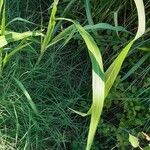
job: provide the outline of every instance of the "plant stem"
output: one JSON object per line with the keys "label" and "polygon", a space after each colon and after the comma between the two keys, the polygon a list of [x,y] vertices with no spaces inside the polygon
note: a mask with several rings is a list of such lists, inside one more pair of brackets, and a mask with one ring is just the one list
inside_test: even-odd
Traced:
{"label": "plant stem", "polygon": [[37,64],[38,66],[40,62],[43,57],[44,53],[45,52],[41,52],[35,65],[36,68]]}
{"label": "plant stem", "polygon": [[3,64],[2,53],[2,49],[0,49],[0,76],[2,76],[2,72]]}

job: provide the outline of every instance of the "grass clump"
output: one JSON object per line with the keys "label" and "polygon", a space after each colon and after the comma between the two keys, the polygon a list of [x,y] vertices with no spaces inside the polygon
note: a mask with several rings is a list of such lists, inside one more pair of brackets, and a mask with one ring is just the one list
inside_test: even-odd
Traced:
{"label": "grass clump", "polygon": [[[146,107],[137,101],[141,95],[148,93],[148,84],[139,94],[135,93],[135,99],[133,103],[134,107],[131,111],[126,108],[132,103],[127,101],[113,101],[113,97],[127,97],[127,93],[134,94],[132,91],[139,91],[133,80],[132,86],[124,81],[133,75],[135,70],[139,69],[145,61],[149,59],[149,54],[144,55],[139,52],[144,57],[135,64],[133,68],[126,73],[126,69],[128,65],[133,66],[128,62],[123,66],[124,78],[117,77],[121,69],[123,63],[128,54],[131,56],[136,54],[134,50],[129,53],[129,51],[133,45],[143,34],[145,30],[145,21],[140,20],[146,17],[142,0],[135,1],[138,12],[139,24],[137,33],[134,39],[129,37],[133,35],[122,27],[115,25],[115,26],[105,23],[100,23],[94,24],[95,20],[92,19],[92,11],[90,1],[85,1],[85,6],[87,18],[82,26],[76,21],[65,18],[61,15],[62,18],[56,18],[56,9],[60,7],[57,0],[54,0],[46,34],[42,34],[44,24],[39,25],[41,32],[15,32],[5,30],[5,22],[1,26],[2,32],[0,37],[2,42],[1,65],[2,71],[6,63],[7,63],[0,85],[1,87],[1,108],[2,106],[1,123],[2,126],[1,139],[5,149],[9,145],[13,149],[85,149],[90,150],[93,144],[94,149],[106,149],[116,147],[128,147],[129,141],[124,141],[123,132],[129,130],[134,130],[131,132],[137,132],[132,127],[132,123],[128,124],[133,118],[131,117],[127,118],[123,114],[134,115],[138,118],[136,125],[139,125],[139,115],[138,111]],[[117,45],[114,41],[112,57],[108,56],[109,62],[105,61],[106,53],[102,46],[107,46],[107,37],[111,42],[113,37],[117,37],[116,41],[123,44],[125,48],[118,54],[119,47],[114,47]],[[71,109],[74,112],[82,116],[91,115],[87,144],[85,140],[86,134],[88,130],[87,125],[88,119],[84,120],[70,113],[68,108],[75,108],[79,110],[86,110],[89,108],[91,96],[92,98],[92,104],[88,112],[84,113]],[[32,51],[20,52],[9,64],[8,62],[13,55],[27,47]],[[71,6],[76,2],[71,0],[64,11],[64,15]],[[111,120],[107,122],[110,119],[105,116],[108,112],[112,113],[115,121]],[[35,61],[37,58],[37,50],[40,44],[41,50],[35,67]],[[14,50],[10,52],[6,51],[5,47],[11,47],[14,46]],[[34,23],[20,17],[22,21],[33,25]],[[42,41],[33,39],[33,35],[40,36]],[[119,113],[117,117],[115,113],[115,105],[119,108]],[[148,74],[149,68],[143,70],[144,75]],[[146,124],[144,118],[142,126],[139,130]],[[64,20],[73,24],[69,26]],[[113,138],[109,137],[110,133],[113,133]],[[119,40],[122,34],[124,34],[123,39]],[[111,36],[112,30],[116,32]],[[103,39],[105,33],[109,34]],[[102,140],[99,143],[99,135]],[[101,119],[102,109],[104,112]],[[94,6],[99,3],[95,1]],[[127,83],[127,90],[124,89]],[[112,143],[108,146],[109,140]],[[90,25],[85,25],[87,21]],[[12,36],[8,42],[8,37]],[[88,49],[87,53],[83,49]],[[104,102],[106,98],[109,99],[104,103]],[[123,89],[126,93],[121,92]],[[105,142],[108,138],[107,145]],[[63,1],[59,3],[63,5]],[[100,39],[102,41],[97,44]],[[101,48],[97,45],[102,45]],[[102,124],[99,126],[99,121]],[[103,6],[108,4],[106,2]],[[89,62],[88,53],[90,57]],[[81,37],[85,43],[83,43]],[[92,69],[92,78],[91,74]]]}
{"label": "grass clump", "polygon": [[[7,26],[5,22],[6,18],[5,20],[5,1],[1,0],[0,3],[0,10],[1,22],[0,39],[0,73],[2,76],[2,71],[5,66],[9,60],[11,58],[19,51],[20,51],[24,48],[32,43],[32,41],[28,42],[27,39],[28,38],[32,36],[42,36],[42,34],[40,32],[32,31],[33,32],[29,31],[21,33],[14,32],[12,31],[8,31],[6,30],[6,26]],[[19,41],[22,40],[18,45],[14,47],[14,48],[8,46],[8,44],[11,43],[18,41]],[[5,48],[7,46],[9,47]]]}

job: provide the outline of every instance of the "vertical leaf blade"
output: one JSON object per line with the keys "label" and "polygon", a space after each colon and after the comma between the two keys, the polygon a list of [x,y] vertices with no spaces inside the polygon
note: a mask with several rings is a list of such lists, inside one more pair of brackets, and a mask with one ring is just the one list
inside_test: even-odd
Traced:
{"label": "vertical leaf blade", "polygon": [[4,1],[5,0],[0,0],[0,14],[1,14]]}
{"label": "vertical leaf blade", "polygon": [[44,36],[44,40],[41,47],[41,53],[45,53],[43,52],[45,51],[47,46],[51,40],[53,31],[54,31],[55,26],[56,22],[55,14],[56,16],[58,1],[60,0],[54,0],[53,6],[50,18],[50,20],[48,25],[48,29],[45,37]]}
{"label": "vertical leaf blade", "polygon": [[103,107],[104,103],[104,96],[105,90],[104,75],[102,57],[100,51],[97,45],[94,40],[90,35],[89,33],[85,31],[85,30],[82,26],[75,22],[74,23],[78,31],[84,40],[88,49],[92,64],[92,90],[93,98],[91,113],[91,118],[89,130],[87,143],[86,150],[90,150],[92,145],[96,130],[99,122]]}

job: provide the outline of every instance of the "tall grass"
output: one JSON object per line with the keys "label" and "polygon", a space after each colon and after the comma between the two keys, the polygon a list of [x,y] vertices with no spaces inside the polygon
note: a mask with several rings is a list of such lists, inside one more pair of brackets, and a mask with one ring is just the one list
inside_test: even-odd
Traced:
{"label": "tall grass", "polygon": [[43,41],[42,40],[41,47],[41,52],[36,65],[39,64],[39,63],[41,60],[46,50],[48,45],[50,42],[52,38],[52,36],[55,26],[56,22],[55,17],[57,11],[57,7],[59,0],[54,0],[51,14],[47,30],[46,34]]}
{"label": "tall grass", "polygon": [[[1,0],[0,3],[0,17],[1,22],[0,39],[0,75],[2,75],[2,71],[5,66],[10,59],[11,58],[18,52],[22,50],[33,42],[29,39],[29,37],[38,36],[42,36],[42,34],[38,31],[28,31],[23,33],[19,33],[11,31],[7,31],[6,26],[5,11],[5,1]],[[10,47],[7,45],[10,43],[14,43],[18,41],[22,41],[14,48]],[[6,47],[7,46],[8,46],[7,49],[10,49],[10,51],[9,51],[5,49]]]}
{"label": "tall grass", "polygon": [[[1,0],[0,2],[1,22],[0,51],[0,62],[1,72],[7,63],[14,54],[19,51],[33,42],[29,37],[34,36],[42,36],[41,48],[39,57],[37,61],[36,66],[38,65],[43,57],[44,53],[46,53],[47,49],[59,42],[64,41],[63,46],[67,44],[70,39],[73,38],[76,33],[79,33],[84,41],[87,47],[91,62],[92,66],[92,103],[90,108],[87,113],[82,113],[78,111],[71,109],[74,112],[80,115],[86,117],[84,116],[90,115],[91,117],[86,147],[86,150],[91,150],[92,145],[101,116],[103,109],[105,100],[109,93],[121,69],[123,63],[129,51],[135,42],[144,34],[145,30],[145,16],[144,5],[142,0],[135,0],[135,2],[138,14],[138,19],[139,21],[138,26],[138,30],[136,34],[134,39],[131,39],[108,68],[105,72],[104,67],[103,63],[104,59],[102,57],[101,50],[97,45],[94,39],[89,32],[92,31],[93,35],[97,37],[97,32],[94,30],[105,29],[113,30],[118,31],[128,32],[126,30],[118,26],[114,27],[106,23],[102,23],[94,24],[91,13],[90,9],[89,0],[85,0],[86,8],[86,12],[88,19],[89,25],[83,27],[76,21],[70,19],[64,18],[57,18],[56,15],[57,10],[58,0],[54,0],[52,7],[51,15],[49,21],[46,34],[44,36],[41,32],[33,31],[28,31],[23,33],[19,33],[11,31],[7,31],[5,23],[5,3]],[[57,29],[56,21],[61,21],[63,20],[68,21],[72,24],[57,35],[53,38],[53,32],[54,34],[56,27]],[[28,100],[32,110],[37,113],[36,107],[29,94],[23,85],[19,80],[15,79],[18,85]],[[16,42],[17,41],[21,41],[14,49],[9,52],[4,51],[6,46],[10,47],[8,44]],[[41,130],[41,129],[37,123],[34,119],[30,119],[33,121],[33,125],[37,126],[37,128]],[[16,109],[14,105],[14,115],[16,119],[18,118],[16,113]],[[18,133],[15,138],[18,139]],[[49,125],[47,125],[47,129],[49,129]],[[24,147],[26,148],[26,144]],[[144,60],[148,57],[147,56]],[[18,125],[17,128],[18,131]],[[25,136],[24,137],[29,138]],[[55,100],[55,96],[54,97]]]}
{"label": "tall grass", "polygon": [[89,51],[89,55],[92,63],[92,87],[93,93],[92,91],[93,97],[93,101],[91,107],[88,112],[87,114],[82,113],[72,110],[76,113],[81,115],[82,116],[91,115],[91,119],[90,124],[88,138],[87,143],[86,150],[90,150],[92,145],[95,134],[102,112],[104,104],[104,101],[108,94],[109,94],[110,90],[113,85],[116,78],[127,55],[134,42],[144,34],[145,30],[145,16],[144,5],[142,0],[137,0],[139,1],[135,1],[136,7],[137,7],[139,23],[138,24],[138,30],[134,39],[129,42],[110,66],[104,74],[102,58],[100,51],[97,45],[94,40],[89,33],[85,31],[85,29],[76,22],[68,19],[64,19],[73,22],[78,31],[81,35],[85,42]]}

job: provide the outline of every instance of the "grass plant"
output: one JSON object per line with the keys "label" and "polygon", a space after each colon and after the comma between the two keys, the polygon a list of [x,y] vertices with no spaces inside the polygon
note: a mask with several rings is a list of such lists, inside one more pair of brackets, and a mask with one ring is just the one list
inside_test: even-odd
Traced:
{"label": "grass plant", "polygon": [[104,75],[103,65],[102,58],[100,51],[93,39],[84,29],[84,28],[77,23],[71,20],[67,19],[69,21],[73,22],[79,33],[80,33],[84,40],[89,50],[89,54],[91,59],[93,71],[92,72],[92,79],[93,77],[92,85],[93,93],[92,91],[93,97],[93,101],[92,105],[87,114],[84,114],[77,111],[72,110],[82,116],[91,115],[91,119],[90,126],[87,143],[86,149],[89,150],[91,149],[92,144],[97,127],[99,122],[103,107],[104,103],[104,100],[107,96],[117,76],[126,57],[130,49],[134,42],[144,34],[145,30],[145,19],[143,20],[141,19],[145,18],[145,14],[143,1],[138,0],[140,1],[135,1],[136,6],[137,8],[139,21],[137,34],[136,34],[135,38],[131,41],[129,43],[121,52],[115,60],[108,69]]}
{"label": "grass plant", "polygon": [[[32,41],[28,42],[27,40],[24,40],[32,36],[42,36],[42,34],[40,32],[36,31],[29,31],[21,33],[14,32],[12,31],[8,31],[6,30],[5,11],[5,1],[1,0],[0,3],[0,10],[1,22],[0,39],[0,73],[2,76],[2,71],[4,67],[11,57],[15,55],[17,52],[22,50],[22,49],[30,44],[31,44]],[[12,50],[8,51],[3,47],[5,47],[10,43],[17,42],[15,41],[19,41],[22,40],[20,44],[14,48],[10,48]],[[9,47],[7,48],[9,49]]]}
{"label": "grass plant", "polygon": [[[149,48],[145,43],[149,31],[143,36],[145,28],[145,13],[143,0],[134,0],[137,9],[138,19],[138,29],[134,38],[134,34],[119,25],[119,11],[118,6],[123,10],[124,6],[120,7],[121,3],[117,2],[116,8],[118,15],[115,19],[115,26],[108,24],[113,22],[114,18],[109,17],[111,13],[105,14],[111,10],[101,11],[108,6],[107,2],[103,1],[102,9],[98,9],[102,15],[101,19],[109,23],[97,23],[98,19],[94,12],[99,7],[101,2],[94,0],[95,1],[86,0],[82,3],[75,0],[69,1],[60,17],[56,17],[56,13],[59,13],[59,8],[67,3],[56,0],[53,1],[50,18],[48,20],[47,30],[45,36],[42,32],[45,24],[39,25],[25,18],[23,20],[20,15],[6,24],[7,20],[5,14],[5,1],[1,0],[0,3],[1,24],[0,47],[0,64],[1,70],[0,85],[0,141],[2,149],[22,149],[26,150],[31,149],[60,149],[84,149],[88,150],[92,149],[112,149],[116,148],[123,149],[131,149],[129,141],[124,141],[126,138],[124,132],[130,133],[135,136],[135,131],[142,129],[148,131],[150,122],[148,110],[144,118],[140,112],[145,110],[144,109],[149,102],[146,97],[149,97],[149,74],[150,66],[146,64],[149,59],[149,53],[142,51]],[[81,26],[79,22],[67,17],[67,10],[70,13],[72,5],[76,3],[78,8],[81,4],[81,9],[85,10],[85,16],[83,26]],[[42,28],[39,30],[22,32],[21,30],[17,32],[9,30],[10,25],[12,26],[17,21],[18,21]],[[113,43],[116,39],[115,47],[119,43],[123,49],[118,53],[120,47],[108,51],[109,56],[107,59],[107,48],[103,51],[103,47],[108,46],[109,37]],[[81,116],[91,116],[89,130],[87,126],[89,118],[82,120]],[[42,41],[33,39],[34,36],[40,36]],[[38,47],[40,43],[40,54],[37,60]],[[139,73],[137,79],[129,80],[136,76],[135,71]],[[75,110],[88,110],[87,114]],[[49,7],[49,3],[45,2],[41,2],[43,6],[44,4]],[[19,10],[20,1],[17,1],[17,9]],[[70,113],[70,109],[80,117]],[[135,56],[134,63],[131,59],[133,55]],[[115,3],[109,0],[112,7]],[[139,58],[139,53],[141,57],[138,62],[135,58]],[[125,42],[121,41],[121,38],[126,38]],[[85,139],[88,130],[87,143]],[[144,37],[141,41],[138,39],[142,36]],[[124,61],[128,55],[127,62]],[[120,71],[122,77],[118,76]],[[42,6],[38,6],[41,11]],[[105,39],[104,34],[108,34]],[[132,95],[129,99],[127,95]],[[32,6],[27,6],[26,13],[27,9]],[[92,96],[92,105],[90,100]],[[131,68],[128,72],[129,65]],[[87,53],[84,49],[88,49]],[[12,57],[17,53],[16,57]],[[36,59],[36,67],[34,67]],[[45,17],[42,13],[42,18]],[[133,120],[134,115],[135,125]],[[142,81],[137,83],[140,79]]]}

